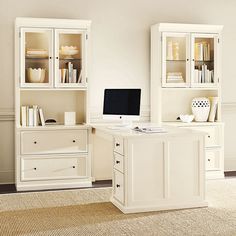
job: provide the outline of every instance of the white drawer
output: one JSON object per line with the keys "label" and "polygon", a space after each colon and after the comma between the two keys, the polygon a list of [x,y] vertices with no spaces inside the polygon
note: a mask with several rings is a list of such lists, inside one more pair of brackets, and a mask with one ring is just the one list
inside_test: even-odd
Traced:
{"label": "white drawer", "polygon": [[217,126],[201,126],[197,127],[193,127],[190,129],[202,131],[207,133],[205,140],[205,143],[206,147],[210,147],[219,146],[221,145],[220,140],[220,131],[221,127]]}
{"label": "white drawer", "polygon": [[206,153],[206,170],[220,170],[220,158],[221,152],[218,150],[207,150]]}
{"label": "white drawer", "polygon": [[87,175],[87,156],[80,157],[76,156],[72,157],[67,156],[57,157],[48,156],[42,157],[37,157],[34,156],[30,157],[21,157],[21,181],[44,180],[58,179],[77,178],[85,178]]}
{"label": "white drawer", "polygon": [[115,137],[114,140],[114,151],[122,155],[124,155],[124,147],[123,138],[119,137]]}
{"label": "white drawer", "polygon": [[123,204],[124,202],[124,175],[118,171],[116,170],[114,170],[114,197]]}
{"label": "white drawer", "polygon": [[87,130],[58,130],[54,131],[27,131],[21,132],[21,154],[38,154],[59,153],[68,153],[83,152],[87,152]]}
{"label": "white drawer", "polygon": [[114,169],[115,169],[123,173],[124,167],[124,157],[122,155],[115,153],[114,154]]}

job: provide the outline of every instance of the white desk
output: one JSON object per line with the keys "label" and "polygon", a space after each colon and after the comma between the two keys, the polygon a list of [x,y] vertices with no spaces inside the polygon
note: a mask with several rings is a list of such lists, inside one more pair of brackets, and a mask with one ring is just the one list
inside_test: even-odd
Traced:
{"label": "white desk", "polygon": [[[185,129],[169,127],[167,133],[159,133],[147,134],[129,130],[114,130],[108,129],[103,125],[93,125],[93,134],[101,136],[107,136],[113,139],[113,169],[113,192],[110,201],[124,213],[142,212],[175,209],[198,207],[208,206],[205,200],[205,182],[204,133]],[[107,149],[104,145],[100,149]]]}

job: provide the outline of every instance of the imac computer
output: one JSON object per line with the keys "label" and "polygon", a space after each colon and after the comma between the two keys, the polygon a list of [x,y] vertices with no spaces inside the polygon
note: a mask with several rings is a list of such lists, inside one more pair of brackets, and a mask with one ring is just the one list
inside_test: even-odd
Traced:
{"label": "imac computer", "polygon": [[114,129],[119,128],[125,127],[130,128],[132,125],[132,121],[135,121],[139,120],[140,114],[141,89],[105,89],[104,94],[103,116],[104,119],[111,120],[118,120],[123,122],[118,125],[113,126]]}

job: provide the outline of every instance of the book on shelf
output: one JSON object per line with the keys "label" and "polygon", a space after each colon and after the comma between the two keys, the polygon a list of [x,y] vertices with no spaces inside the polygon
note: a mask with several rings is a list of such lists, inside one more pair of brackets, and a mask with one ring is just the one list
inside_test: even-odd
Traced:
{"label": "book on shelf", "polygon": [[201,42],[196,42],[194,46],[194,56],[196,61],[210,61],[210,43],[209,43],[205,41]]}
{"label": "book on shelf", "polygon": [[214,81],[214,74],[213,70],[208,69],[207,65],[205,64],[204,63],[201,67],[197,68],[195,68],[194,73],[194,82],[197,83],[213,83]]}
{"label": "book on shelf", "polygon": [[39,108],[39,112],[40,122],[41,126],[45,126],[45,121],[43,112],[42,108]]}
{"label": "book on shelf", "polygon": [[167,83],[184,83],[184,80],[181,72],[168,72],[167,75]]}
{"label": "book on shelf", "polygon": [[39,124],[44,125],[45,125],[45,123],[42,108],[38,108],[40,107],[38,105],[35,105],[31,106],[21,106],[21,123],[22,127],[35,127],[39,125]]}
{"label": "book on shelf", "polygon": [[22,106],[21,109],[21,123],[23,127],[26,127],[27,125],[26,118],[27,120],[26,110],[26,106]]}
{"label": "book on shelf", "polygon": [[77,83],[82,83],[82,70],[81,68],[79,75]]}
{"label": "book on shelf", "polygon": [[211,106],[210,107],[210,111],[208,119],[209,122],[214,122],[216,119],[216,114],[218,106],[218,97],[209,97],[210,102]]}

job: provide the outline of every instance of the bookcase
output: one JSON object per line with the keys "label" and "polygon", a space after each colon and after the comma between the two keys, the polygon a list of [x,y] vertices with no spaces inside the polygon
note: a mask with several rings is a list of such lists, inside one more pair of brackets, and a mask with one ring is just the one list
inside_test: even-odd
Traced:
{"label": "bookcase", "polygon": [[[205,162],[206,172],[206,177],[210,179],[220,178],[224,178],[224,125],[221,119],[221,64],[222,34],[223,26],[217,25],[189,24],[162,23],[151,26],[151,117],[151,121],[164,124],[206,132],[205,152],[206,164]],[[198,122],[184,123],[176,119],[182,114],[192,114],[191,105],[193,98],[218,97],[218,104],[214,122]]]}
{"label": "bookcase", "polygon": [[[15,179],[17,191],[61,188],[86,187],[91,186],[91,147],[88,106],[89,92],[89,54],[90,50],[89,41],[90,28],[91,22],[86,20],[58,19],[36,18],[16,18],[15,25],[15,139]],[[64,112],[75,112],[76,116],[76,123],[72,125],[65,125]],[[44,122],[49,119],[57,122],[52,124]],[[39,114],[41,109],[43,115]]]}

